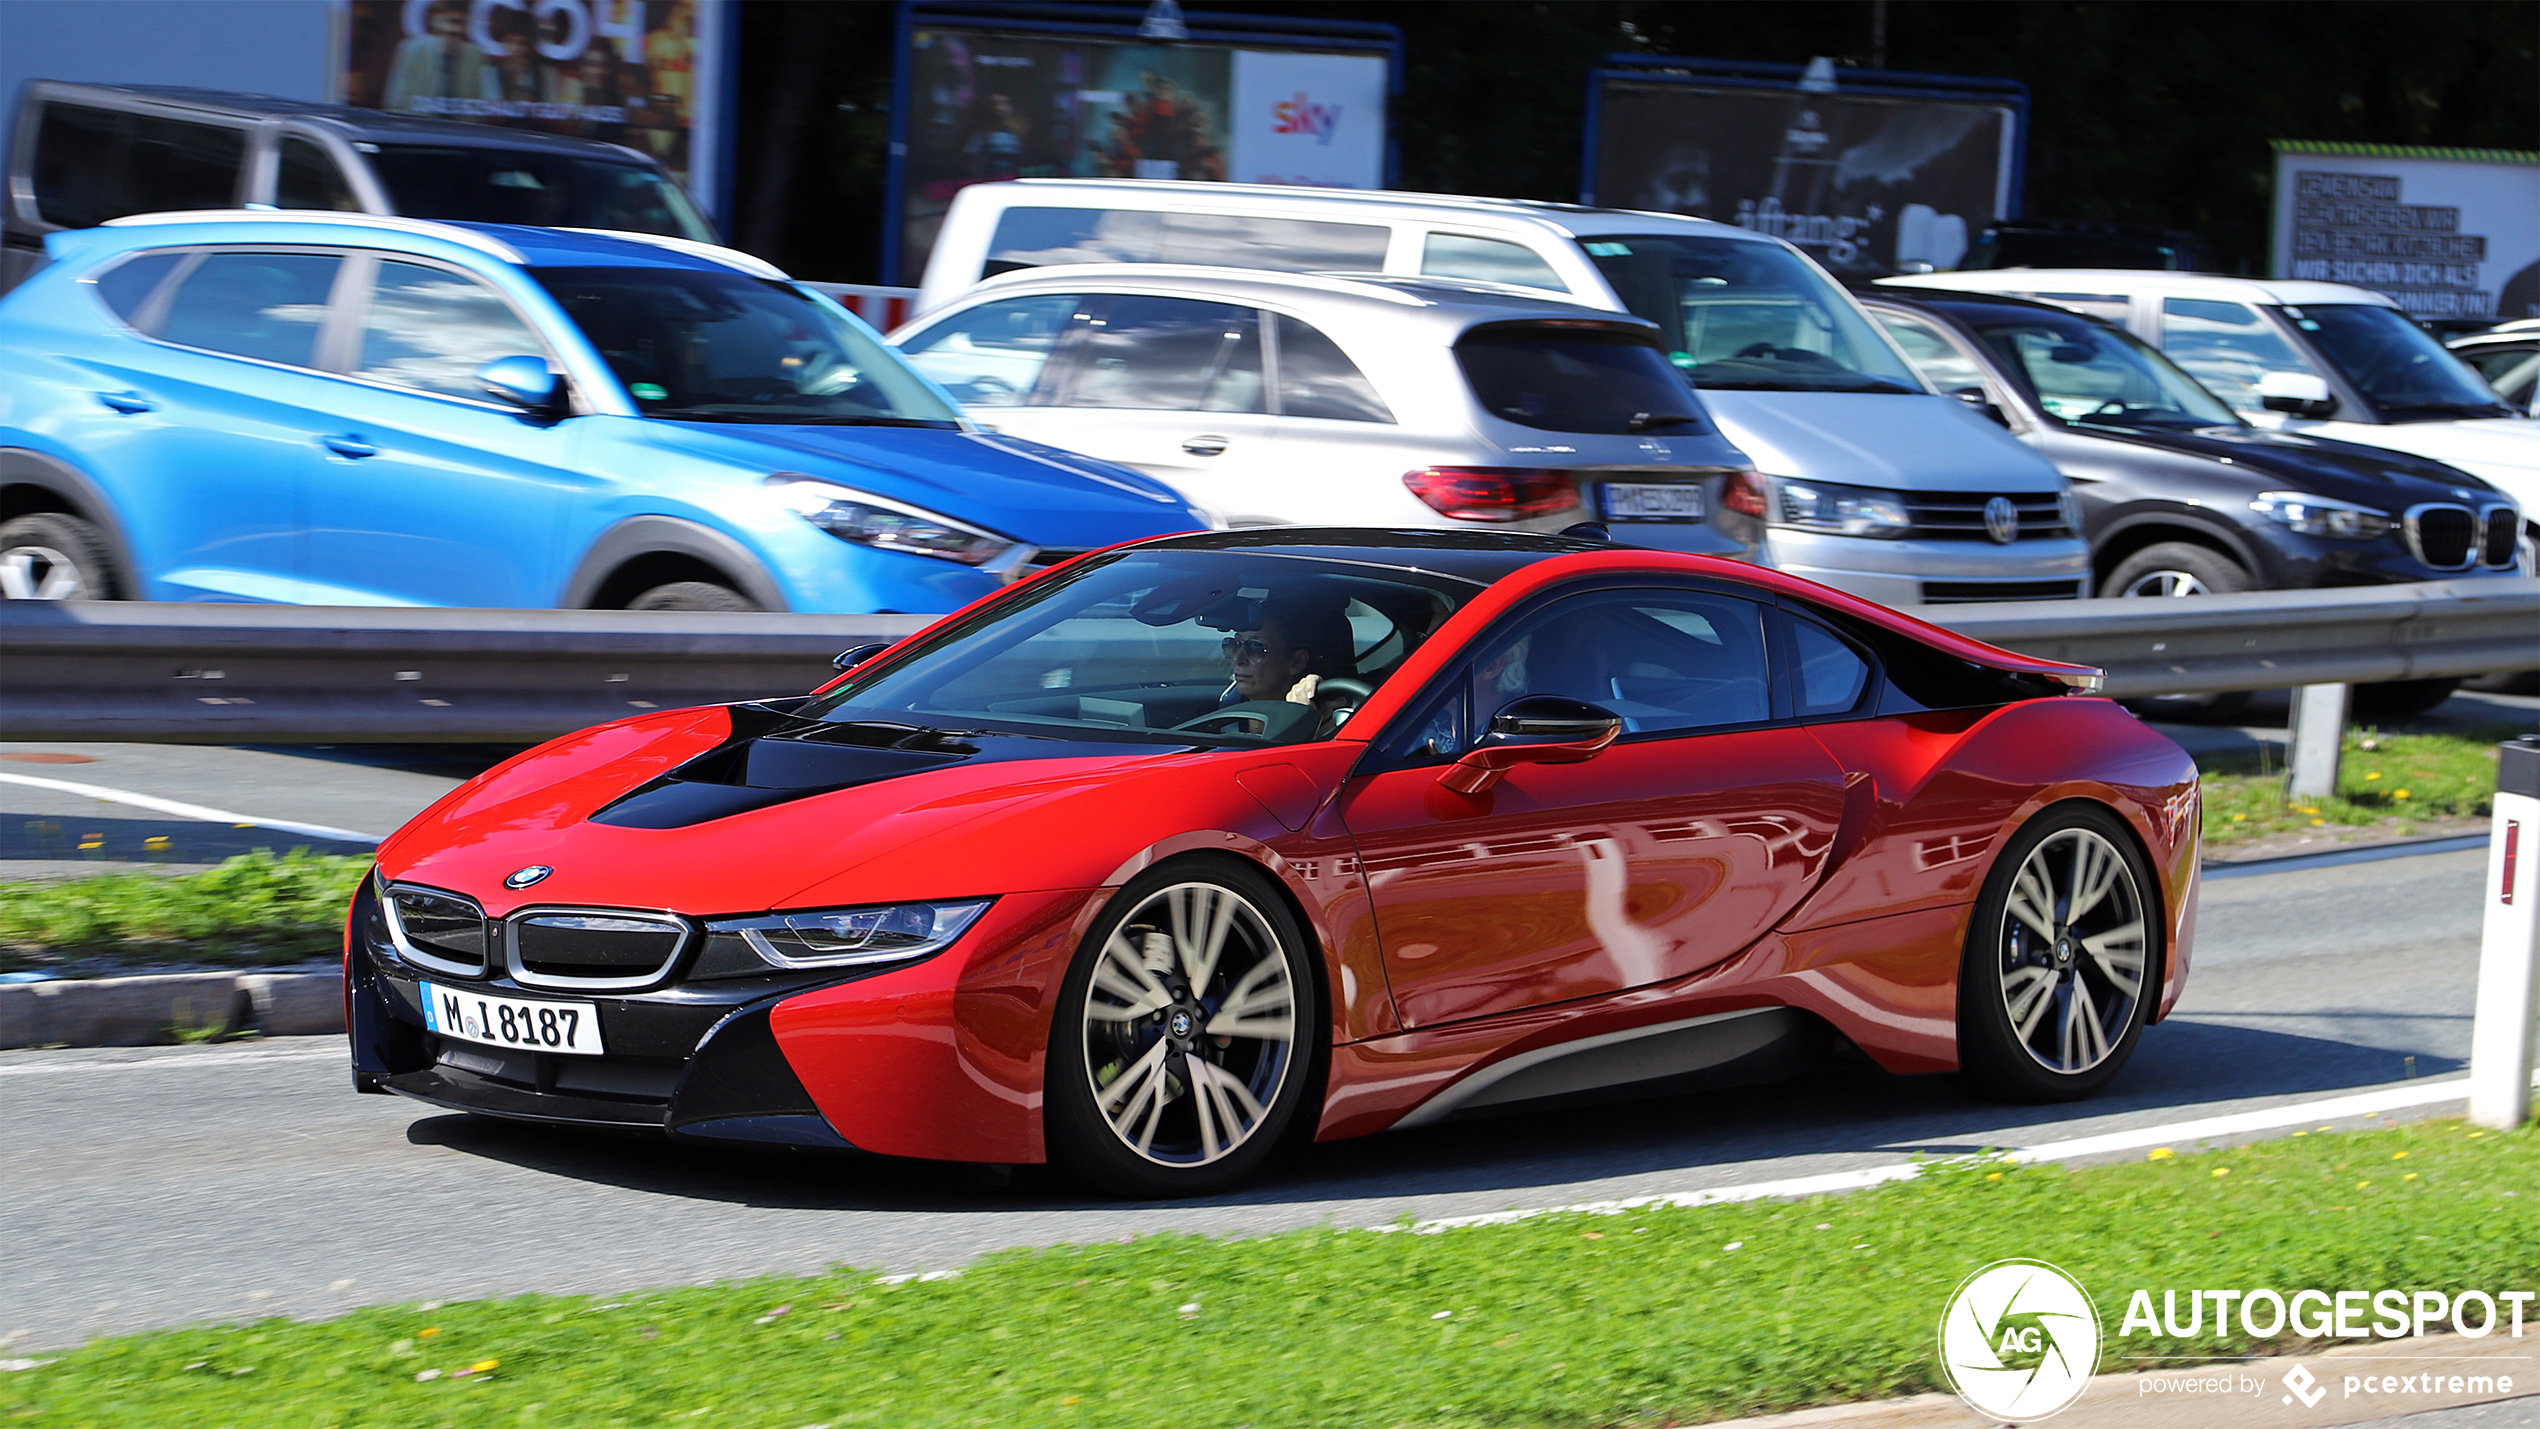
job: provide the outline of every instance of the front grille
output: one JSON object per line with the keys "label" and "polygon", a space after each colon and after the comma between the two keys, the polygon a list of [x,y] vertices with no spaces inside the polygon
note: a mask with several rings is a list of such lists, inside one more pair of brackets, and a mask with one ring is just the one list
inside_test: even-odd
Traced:
{"label": "front grille", "polygon": [[546,910],[516,913],[507,922],[510,969],[518,982],[541,987],[618,990],[648,985],[667,975],[691,933],[685,922],[667,916],[605,910]]}
{"label": "front grille", "polygon": [[398,885],[388,890],[387,903],[392,937],[402,958],[427,970],[465,976],[481,976],[487,971],[489,959],[488,925],[480,909],[468,899],[434,890]]}
{"label": "front grille", "polygon": [[2080,582],[2070,579],[2057,580],[1956,582],[1926,581],[1921,586],[1922,603],[1934,605],[2031,600],[2073,600],[2083,595]]}
{"label": "front grille", "polygon": [[2481,543],[2481,560],[2486,565],[2500,568],[2512,566],[2517,559],[2521,522],[2519,512],[2509,506],[2498,505],[2486,508],[2483,519],[2483,535]]}
{"label": "front grille", "polygon": [[2478,520],[2467,507],[2432,502],[2409,509],[2405,518],[2408,539],[2420,561],[2434,570],[2463,570],[2471,564],[2479,532]]}
{"label": "front grille", "polygon": [[2055,493],[1941,493],[1905,492],[1901,494],[1911,522],[1910,536],[1923,539],[1991,541],[1984,515],[1986,505],[1998,495],[2007,495],[2018,511],[2017,540],[2065,538],[2074,534],[2065,521],[2062,499]]}

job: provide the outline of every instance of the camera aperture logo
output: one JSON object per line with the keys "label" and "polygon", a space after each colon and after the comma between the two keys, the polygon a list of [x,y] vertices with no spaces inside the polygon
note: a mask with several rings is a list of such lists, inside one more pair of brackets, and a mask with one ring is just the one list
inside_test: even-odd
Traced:
{"label": "camera aperture logo", "polygon": [[2077,1281],[2045,1262],[2019,1259],[1992,1263],[1969,1276],[1950,1298],[1940,1323],[1940,1358],[1953,1389],[1976,1411],[1999,1420],[2025,1423],[2055,1414],[2075,1401],[2098,1369],[2101,1324],[2094,1303]]}

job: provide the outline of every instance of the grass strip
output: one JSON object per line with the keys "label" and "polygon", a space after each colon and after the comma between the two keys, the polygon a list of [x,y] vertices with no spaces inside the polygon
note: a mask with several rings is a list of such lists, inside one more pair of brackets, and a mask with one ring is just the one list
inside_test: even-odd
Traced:
{"label": "grass strip", "polygon": [[368,856],[322,855],[296,850],[279,856],[263,851],[232,857],[213,869],[183,876],[124,871],[55,882],[0,884],[0,971],[66,968],[100,961],[109,967],[198,962],[230,966],[272,965],[329,956],[339,951],[343,918],[353,891],[372,864]]}
{"label": "grass strip", "polygon": [[0,1424],[48,1426],[718,1426],[1243,1425],[1254,1426],[1562,1426],[1678,1424],[1940,1388],[1932,1347],[1941,1306],[1966,1273],[2002,1257],[2042,1257],[2078,1277],[2097,1297],[2113,1369],[2134,1353],[2225,1355],[2261,1348],[2236,1336],[2120,1341],[2114,1335],[2134,1289],[2423,1287],[2529,1289],[2540,1283],[2540,1130],[2502,1136],[2435,1121],[2382,1131],[2302,1134],[2249,1147],[2079,1170],[1954,1160],[1918,1181],[1807,1201],[1560,1216],[1425,1235],[1311,1231],[1229,1242],[1184,1235],[990,1255],[956,1278],[891,1285],[851,1272],[604,1297],[549,1297],[368,1309],[325,1323],[186,1329],[96,1342],[37,1369],[0,1376]]}
{"label": "grass strip", "polygon": [[2427,818],[2483,817],[2489,813],[2497,775],[2497,744],[2529,731],[2505,728],[2466,734],[2382,734],[2370,727],[2356,727],[2345,734],[2336,795],[2316,800],[2288,801],[2283,769],[2268,752],[2198,756],[2203,778],[2205,843],[2211,847],[2318,827],[2368,827],[2408,834]]}

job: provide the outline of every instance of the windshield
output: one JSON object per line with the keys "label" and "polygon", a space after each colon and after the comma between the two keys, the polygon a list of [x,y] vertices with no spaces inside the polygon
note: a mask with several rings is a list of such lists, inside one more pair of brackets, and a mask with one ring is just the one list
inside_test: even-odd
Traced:
{"label": "windshield", "polygon": [[1664,431],[1692,435],[1707,428],[1696,400],[1662,354],[1637,334],[1604,334],[1531,326],[1489,329],[1468,334],[1456,345],[1455,356],[1478,400],[1494,415],[1533,428],[1584,434],[1626,434]]}
{"label": "windshield", "polygon": [[1579,240],[1629,312],[1659,323],[1672,359],[1697,387],[1754,390],[1845,391],[1926,394],[1929,390],[1834,283],[1804,260],[1773,242],[1680,236],[1601,236]]}
{"label": "windshield", "polygon": [[526,150],[450,145],[383,144],[368,158],[397,212],[404,216],[442,220],[635,231],[715,243],[716,234],[680,188],[660,172],[645,165]]}
{"label": "windshield", "polygon": [[2459,358],[2397,309],[2372,304],[2287,306],[2280,311],[2309,337],[2311,343],[2385,417],[2476,417],[2516,415]]}
{"label": "windshield", "polygon": [[633,266],[532,269],[533,274],[588,337],[647,416],[679,420],[753,423],[957,427],[958,411],[881,340],[787,284],[730,271]]}
{"label": "windshield", "polygon": [[1171,745],[1263,746],[1326,738],[1481,585],[1380,565],[1250,552],[1146,548],[1092,561],[990,608],[868,677],[849,681],[797,712],[823,720],[957,727]]}
{"label": "windshield", "polygon": [[2027,377],[2042,407],[2053,417],[2083,425],[2122,428],[2191,428],[2244,425],[2230,408],[2169,361],[2126,332],[2078,316],[2032,311],[1961,316],[2011,369]]}

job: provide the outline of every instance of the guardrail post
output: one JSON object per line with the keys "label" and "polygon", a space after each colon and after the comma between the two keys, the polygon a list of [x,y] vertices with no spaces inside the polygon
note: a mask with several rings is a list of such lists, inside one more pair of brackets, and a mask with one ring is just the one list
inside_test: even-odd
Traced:
{"label": "guardrail post", "polygon": [[2343,684],[2312,684],[2293,688],[2288,759],[2288,796],[2298,799],[2327,797],[2335,793],[2351,687]]}
{"label": "guardrail post", "polygon": [[2517,1129],[2530,1115],[2536,1020],[2540,1020],[2540,736],[2528,736],[2502,745],[2486,881],[2483,887],[2485,913],[2471,1060],[2469,1120],[2488,1128]]}

